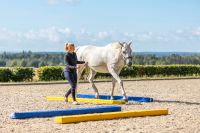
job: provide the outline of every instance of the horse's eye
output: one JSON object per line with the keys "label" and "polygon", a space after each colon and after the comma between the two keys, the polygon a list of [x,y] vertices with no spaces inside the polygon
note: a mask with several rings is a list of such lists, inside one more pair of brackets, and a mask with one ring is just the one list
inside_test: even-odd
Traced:
{"label": "horse's eye", "polygon": [[127,53],[125,52],[127,51],[123,51],[123,54]]}

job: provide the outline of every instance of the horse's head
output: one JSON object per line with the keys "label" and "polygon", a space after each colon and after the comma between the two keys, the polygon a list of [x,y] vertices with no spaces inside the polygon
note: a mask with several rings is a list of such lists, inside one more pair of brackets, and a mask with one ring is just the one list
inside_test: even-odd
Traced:
{"label": "horse's head", "polygon": [[132,51],[131,47],[132,41],[131,41],[128,43],[124,42],[120,42],[120,44],[122,47],[122,52],[121,50],[122,54],[122,55],[127,66],[128,64],[129,68],[132,64]]}

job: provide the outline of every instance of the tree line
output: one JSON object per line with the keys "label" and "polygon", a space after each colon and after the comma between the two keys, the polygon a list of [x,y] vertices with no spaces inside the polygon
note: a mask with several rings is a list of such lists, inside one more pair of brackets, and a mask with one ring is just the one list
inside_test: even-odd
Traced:
{"label": "tree line", "polygon": [[[15,67],[19,66],[26,67],[35,67],[37,68],[43,66],[59,66],[57,65],[63,66],[64,64],[64,57],[65,53],[63,52],[37,52],[25,51],[21,51],[23,52],[16,53],[12,53],[6,52],[0,53],[0,67]],[[196,54],[186,55],[173,54],[162,56],[158,56],[155,54],[139,54],[135,53],[134,55],[133,53],[133,64],[138,65],[160,65],[179,64],[196,64],[194,65],[200,64],[200,55]]]}
{"label": "tree line", "polygon": [[155,54],[145,55],[139,55],[135,54],[134,56],[133,54],[133,64],[146,65],[162,65],[179,64],[188,64],[199,65],[200,63],[200,56],[199,54],[183,55],[176,54],[172,54],[165,56],[156,56]]}

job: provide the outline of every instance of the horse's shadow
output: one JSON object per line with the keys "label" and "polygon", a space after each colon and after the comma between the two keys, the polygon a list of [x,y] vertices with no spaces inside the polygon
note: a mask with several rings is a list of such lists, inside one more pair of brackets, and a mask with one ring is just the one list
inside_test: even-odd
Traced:
{"label": "horse's shadow", "polygon": [[200,105],[200,103],[196,102],[180,101],[181,100],[156,100],[158,99],[154,100],[153,102],[164,103],[172,103],[181,104],[194,105]]}

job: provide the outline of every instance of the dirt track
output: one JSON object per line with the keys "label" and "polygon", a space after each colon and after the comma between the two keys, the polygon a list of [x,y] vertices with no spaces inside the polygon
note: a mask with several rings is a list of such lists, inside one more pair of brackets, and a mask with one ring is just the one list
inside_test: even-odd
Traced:
{"label": "dirt track", "polygon": [[[50,133],[61,132],[61,133],[66,132],[85,132],[130,132],[130,133],[137,132],[169,132],[200,133],[200,79],[194,79],[192,80],[174,80],[140,81],[130,81],[124,82],[127,94],[137,96],[146,96],[154,98],[157,101],[150,103],[133,103],[126,105],[122,105],[122,110],[153,109],[168,108],[170,112],[170,115],[165,116],[147,117],[133,118],[114,120],[88,122],[84,122],[73,124],[66,124],[64,125],[54,124],[53,118],[40,118],[20,120],[12,120],[8,117],[12,112],[40,110],[47,109],[62,109],[76,107],[83,107],[96,106],[93,104],[82,104],[78,106],[64,103],[63,101],[46,101],[44,97],[48,95],[63,95],[68,87],[68,84],[46,85],[35,85],[13,86],[0,86],[0,132],[4,133],[11,132],[46,132]],[[111,82],[96,83],[96,84],[101,94],[109,94],[111,86]],[[79,85],[79,92],[93,94],[93,90],[87,88],[91,86],[87,83],[83,83]],[[118,85],[115,90],[115,94],[119,95],[121,94]]]}

